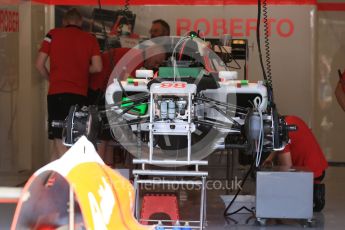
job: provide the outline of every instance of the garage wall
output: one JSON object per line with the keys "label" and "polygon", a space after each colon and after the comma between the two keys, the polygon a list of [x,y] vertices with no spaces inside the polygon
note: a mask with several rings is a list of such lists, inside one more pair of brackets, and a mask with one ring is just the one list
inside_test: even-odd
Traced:
{"label": "garage wall", "polygon": [[0,6],[0,18],[9,18],[8,23],[0,23],[0,70],[1,68],[0,77],[0,103],[1,107],[0,112],[0,167],[0,171],[11,171],[13,158],[12,157],[13,153],[17,151],[16,143],[18,142],[18,137],[16,131],[16,100],[17,102],[16,93],[18,92],[19,80],[19,46],[18,48],[19,40],[19,6]]}
{"label": "garage wall", "polygon": [[338,105],[334,94],[334,90],[339,78],[337,70],[345,71],[345,1],[337,1],[318,1],[323,4],[319,6],[317,25],[318,23],[317,42],[318,51],[317,60],[317,66],[315,78],[315,99],[315,124],[314,128],[318,139],[328,159],[338,162],[345,162],[345,156],[343,146],[345,139],[344,131],[345,129],[345,114]]}
{"label": "garage wall", "polygon": [[21,178],[20,176],[26,174],[30,175],[33,171],[47,162],[47,158],[48,152],[45,122],[45,93],[45,83],[38,75],[34,68],[34,63],[37,52],[37,44],[44,35],[45,16],[44,7],[32,4],[27,1],[16,4],[8,5],[0,4],[0,11],[7,16],[2,17],[0,29],[0,107],[0,185],[12,185],[17,183],[16,178]]}

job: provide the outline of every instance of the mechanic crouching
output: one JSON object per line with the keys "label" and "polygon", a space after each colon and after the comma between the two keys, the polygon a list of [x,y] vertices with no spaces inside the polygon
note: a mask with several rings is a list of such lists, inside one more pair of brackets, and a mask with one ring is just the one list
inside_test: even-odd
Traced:
{"label": "mechanic crouching", "polygon": [[264,166],[273,165],[273,161],[277,161],[278,165],[290,167],[292,166],[297,167],[305,167],[312,171],[314,175],[314,194],[313,198],[314,204],[313,210],[319,212],[324,208],[325,202],[325,185],[321,183],[325,175],[325,170],[329,167],[321,148],[312,132],[307,125],[303,120],[296,116],[286,116],[285,118],[288,125],[297,125],[297,131],[293,132],[289,132],[290,141],[283,151],[275,152],[271,153],[263,163]]}

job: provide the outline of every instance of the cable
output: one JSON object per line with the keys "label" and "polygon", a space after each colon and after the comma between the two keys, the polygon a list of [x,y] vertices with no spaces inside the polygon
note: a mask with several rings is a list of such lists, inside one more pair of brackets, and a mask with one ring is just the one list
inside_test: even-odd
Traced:
{"label": "cable", "polygon": [[[173,66],[173,73],[174,81],[176,81],[176,72],[177,68],[176,59],[176,51],[179,45],[180,46],[182,42],[183,44],[183,45],[180,51],[179,56],[179,60],[181,60],[186,44],[189,40],[197,39],[199,34],[199,30],[197,34],[194,32],[186,32],[177,43],[174,48],[172,54],[171,59]],[[185,35],[189,33],[189,35],[187,36]],[[198,45],[198,41],[194,41],[197,43]],[[201,53],[200,51],[200,55],[203,56]],[[199,45],[198,48],[199,50]]]}
{"label": "cable", "polygon": [[179,45],[183,42],[190,39],[190,36],[186,36],[188,37],[183,37],[178,41],[173,50],[171,58],[172,60],[173,67],[173,71],[174,83],[176,80],[176,73],[177,67],[175,55],[176,55],[176,50]]}
{"label": "cable", "polygon": [[[267,19],[268,14],[267,7],[267,0],[263,0],[264,22],[265,42],[266,60],[267,74],[264,66],[263,61],[261,49],[260,32],[261,10],[261,0],[258,0],[257,28],[256,33],[260,62],[266,86],[271,93],[271,95],[273,91],[272,86],[271,61],[270,50],[269,33]],[[257,165],[261,158],[262,149],[263,145],[263,125],[262,112],[260,108],[261,100],[260,98],[255,98],[254,105],[257,109],[260,116],[260,130],[259,139],[256,150],[257,152],[256,157],[256,161],[253,162],[244,179],[241,184],[242,188],[255,163]],[[243,207],[236,211],[228,214],[227,212],[231,206],[234,202],[241,190],[238,190],[234,197],[227,207],[224,212],[224,216],[227,217],[238,212],[243,209],[249,210],[247,208]],[[271,96],[272,103],[274,106],[273,98]],[[248,211],[253,212],[252,209]]]}
{"label": "cable", "polygon": [[265,68],[263,62],[262,54],[261,49],[260,33],[261,15],[261,0],[258,0],[258,4],[257,21],[256,36],[258,48],[260,63],[263,75],[263,77],[266,83],[267,83],[267,77]]}
{"label": "cable", "polygon": [[[236,199],[240,192],[241,192],[244,185],[247,179],[253,168],[255,161],[253,161],[242,182],[241,185],[240,189],[238,189],[235,195],[224,211],[223,214],[224,217],[228,217],[240,211],[241,210],[237,210],[233,212],[229,213],[227,213],[230,208]],[[243,210],[242,209],[243,207],[239,209]],[[253,212],[252,210],[249,211]],[[248,207],[247,209],[249,210]]]}
{"label": "cable", "polygon": [[204,66],[206,71],[208,72],[212,72],[212,70],[210,66],[209,58],[207,56],[203,56]]}
{"label": "cable", "polygon": [[[260,108],[261,102],[261,97],[257,97],[253,100],[254,104],[253,103],[254,107],[258,111],[260,118],[260,127],[259,140],[256,147],[256,159],[251,165],[241,184],[241,188],[243,188],[244,184],[253,168],[254,164],[257,168],[260,163],[262,153],[263,143],[263,123],[262,112]],[[244,209],[251,213],[254,213],[254,211],[247,208],[248,207],[243,206],[237,210],[233,212],[229,213],[227,213],[231,206],[235,201],[241,190],[239,189],[229,204],[224,211],[223,215],[226,217],[230,216],[239,212]]]}
{"label": "cable", "polygon": [[183,44],[179,53],[179,62],[181,60],[183,55],[184,49],[186,45],[187,41],[186,40]]}
{"label": "cable", "polygon": [[257,97],[253,100],[254,104],[254,108],[258,111],[260,118],[260,127],[259,136],[259,140],[256,147],[256,167],[259,167],[261,159],[262,152],[263,146],[263,136],[264,138],[263,131],[263,123],[262,112],[260,108],[261,102],[261,98],[259,97]]}
{"label": "cable", "polygon": [[130,6],[129,0],[125,0],[124,10],[125,12],[129,12],[129,4]]}
{"label": "cable", "polygon": [[[220,45],[221,55],[223,54],[222,50],[224,49],[226,56],[227,54],[230,58],[229,65],[226,64],[228,63],[224,60],[222,60],[226,63],[225,64],[227,67],[235,69],[240,70],[241,68],[240,64],[236,61],[237,60],[233,58],[232,54],[227,51],[224,47]],[[230,66],[230,64],[233,60],[237,66],[238,67],[234,67]]]}
{"label": "cable", "polygon": [[272,89],[272,77],[271,60],[270,47],[269,32],[268,17],[267,0],[263,0],[263,6],[262,4],[263,12],[264,31],[264,35],[265,51],[266,57],[265,59],[266,63],[267,79],[266,79],[268,87]]}
{"label": "cable", "polygon": [[237,209],[237,210],[230,213],[227,215],[232,215],[237,213],[244,209],[249,212],[254,214],[254,211],[250,209],[245,206],[240,207],[242,208]]}

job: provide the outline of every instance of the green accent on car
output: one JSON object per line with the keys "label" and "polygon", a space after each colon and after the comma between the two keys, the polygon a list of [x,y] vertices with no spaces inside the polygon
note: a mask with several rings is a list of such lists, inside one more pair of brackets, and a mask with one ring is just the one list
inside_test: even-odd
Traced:
{"label": "green accent on car", "polygon": [[[175,75],[179,77],[190,77],[197,78],[199,75],[200,77],[200,72],[203,71],[203,68],[199,67],[179,67],[175,68]],[[173,78],[174,76],[174,68],[172,67],[160,67],[158,77],[161,78]]]}
{"label": "green accent on car", "polygon": [[[146,103],[141,103],[139,104],[127,112],[134,115],[138,115],[142,116],[146,114],[148,109],[148,104]],[[134,104],[131,100],[131,99],[127,97],[123,97],[122,100],[121,108],[126,108],[132,106]]]}
{"label": "green accent on car", "polygon": [[248,85],[249,83],[249,81],[247,80],[241,80],[241,85]]}

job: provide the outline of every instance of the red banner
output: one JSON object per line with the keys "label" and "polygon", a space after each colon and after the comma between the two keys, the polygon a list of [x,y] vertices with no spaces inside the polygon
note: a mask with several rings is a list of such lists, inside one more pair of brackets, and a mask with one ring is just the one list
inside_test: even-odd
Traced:
{"label": "red banner", "polygon": [[318,3],[317,6],[318,10],[321,11],[345,11],[345,3]]}
{"label": "red banner", "polygon": [[8,10],[4,9],[0,9],[0,32],[18,32],[19,30],[19,15],[18,11]]}
{"label": "red banner", "polygon": [[[130,5],[256,5],[258,0],[191,0],[187,1],[179,0],[130,0]],[[38,2],[46,4],[59,5],[97,5],[99,0],[33,0],[34,2]],[[267,0],[268,4],[275,5],[316,5],[317,0]],[[101,0],[101,5],[125,5],[125,0]]]}
{"label": "red banner", "polygon": [[3,5],[16,5],[20,3],[20,0],[0,0],[0,6]]}

